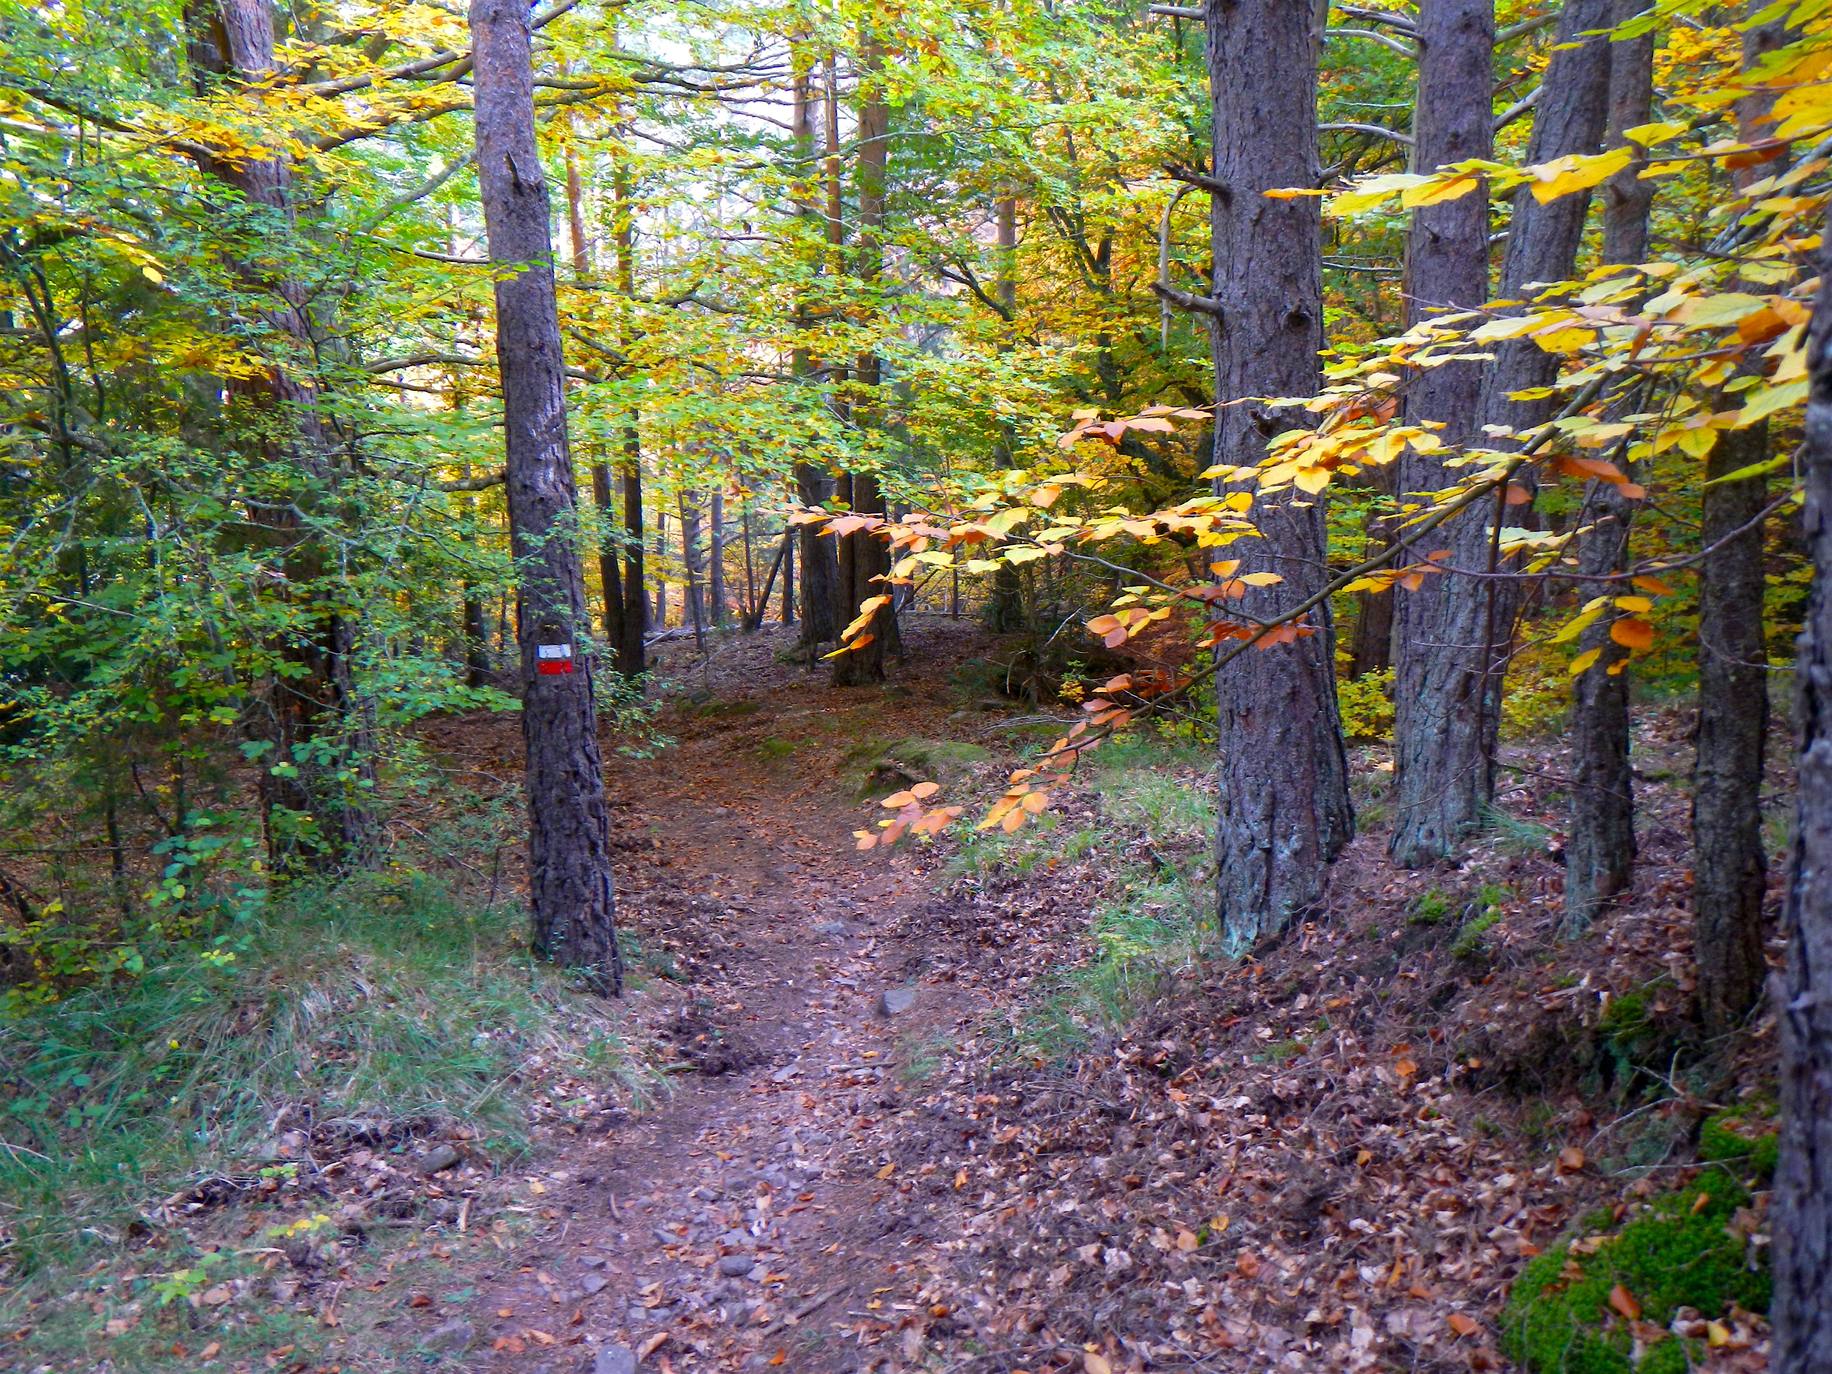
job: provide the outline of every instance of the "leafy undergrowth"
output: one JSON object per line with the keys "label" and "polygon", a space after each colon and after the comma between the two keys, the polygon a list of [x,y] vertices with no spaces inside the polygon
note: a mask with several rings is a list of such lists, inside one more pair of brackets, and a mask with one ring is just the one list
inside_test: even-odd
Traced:
{"label": "leafy undergrowth", "polygon": [[[1202,792],[1202,764],[1143,741],[1061,794],[1055,826],[925,857],[947,895],[907,922],[902,937],[950,949],[937,978],[967,985],[974,1007],[1016,1005],[1015,1013],[963,1015],[947,1054],[932,1050],[904,1129],[883,1147],[896,1172],[898,1224],[934,1244],[918,1298],[943,1317],[926,1325],[937,1355],[995,1369],[1068,1370],[1092,1354],[1112,1368],[1485,1370],[1509,1367],[1504,1301],[1522,1272],[1560,1279],[1571,1252],[1632,1253],[1582,1221],[1602,1213],[1617,1236],[1684,1210],[1686,1223],[1657,1247],[1665,1267],[1715,1271],[1717,1297],[1681,1284],[1637,1294],[1645,1344],[1714,1371],[1757,1367],[1767,1339],[1760,1308],[1766,1197],[1737,1191],[1710,1158],[1726,1156],[1713,1104],[1759,1098],[1773,1051],[1773,1024],[1759,1021],[1730,1052],[1700,1044],[1687,1028],[1689,920],[1683,794],[1656,781],[1641,792],[1644,828],[1636,894],[1576,940],[1562,931],[1556,751],[1543,749],[1459,866],[1405,874],[1385,864],[1378,821],[1339,860],[1328,909],[1256,958],[1232,964],[1207,956],[1206,903],[1174,907],[1159,879],[1183,873],[1201,893],[1208,821],[1152,801],[1173,787]],[[1640,723],[1652,762],[1682,736],[1683,722],[1659,715]],[[1137,950],[1102,935],[1122,927],[1140,937]],[[1676,1187],[1683,1202],[1650,1201]]]}
{"label": "leafy undergrowth", "polygon": [[969,831],[941,869],[951,938],[978,946],[988,954],[1028,945],[1052,949],[1051,957],[1026,966],[1022,987],[995,1012],[999,1053],[1003,1059],[1058,1061],[1112,1036],[1140,1012],[1169,974],[1190,969],[1213,951],[1212,862],[1207,846],[1214,822],[1214,802],[1209,790],[1210,764],[1195,748],[1157,735],[1143,733],[1111,741],[1091,755],[1075,782],[1036,823],[1014,833]]}
{"label": "leafy undergrowth", "polygon": [[653,1079],[625,1042],[617,1015],[529,961],[515,914],[459,904],[431,881],[397,875],[297,895],[237,931],[228,960],[177,946],[135,978],[93,987],[0,1026],[5,1151],[0,1151],[0,1237],[12,1283],[0,1311],[18,1356],[57,1357],[53,1368],[93,1369],[104,1355],[122,1369],[193,1368],[199,1351],[227,1361],[289,1345],[304,1353],[331,1340],[359,1300],[337,1298],[355,1273],[403,1261],[385,1244],[392,1230],[458,1224],[491,1174],[520,1153],[543,1116],[617,1113]]}

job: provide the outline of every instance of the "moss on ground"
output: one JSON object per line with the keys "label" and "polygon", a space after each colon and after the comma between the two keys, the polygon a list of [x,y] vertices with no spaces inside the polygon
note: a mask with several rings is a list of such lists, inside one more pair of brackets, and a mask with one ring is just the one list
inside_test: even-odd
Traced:
{"label": "moss on ground", "polygon": [[1778,1162],[1778,1130],[1771,1107],[1746,1106],[1720,1113],[1706,1119],[1700,1127],[1699,1154],[1702,1159],[1750,1173],[1759,1185],[1772,1181]]}
{"label": "moss on ground", "polygon": [[861,797],[900,790],[920,781],[932,781],[945,785],[958,780],[978,766],[991,762],[993,755],[987,748],[961,741],[908,738],[890,741],[874,739],[862,741],[847,751],[847,761],[862,770],[858,789]]}
{"label": "moss on ground", "polygon": [[1751,1264],[1747,1241],[1734,1224],[1737,1212],[1751,1201],[1747,1189],[1727,1172],[1711,1169],[1683,1190],[1664,1196],[1613,1234],[1580,1235],[1533,1259],[1516,1282],[1503,1318],[1503,1342],[1508,1354],[1536,1374],[1674,1374],[1689,1367],[1685,1345],[1677,1337],[1655,1343],[1635,1359],[1633,1338],[1611,1297],[1618,1287],[1639,1307],[1643,1321],[1665,1327],[1680,1307],[1691,1307],[1707,1317],[1723,1316],[1732,1305],[1753,1311],[1766,1311],[1771,1283],[1765,1267]]}

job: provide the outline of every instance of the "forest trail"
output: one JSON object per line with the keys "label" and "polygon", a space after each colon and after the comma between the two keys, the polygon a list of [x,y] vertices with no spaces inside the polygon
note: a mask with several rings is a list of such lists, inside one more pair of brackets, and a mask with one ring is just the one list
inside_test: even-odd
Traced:
{"label": "forest trail", "polygon": [[[539,1160],[544,1229],[501,1270],[479,1275],[468,1321],[477,1334],[467,1369],[626,1372],[639,1352],[643,1368],[848,1370],[872,1361],[859,1347],[862,1331],[874,1345],[895,1329],[908,1241],[877,1207],[890,1170],[879,1162],[904,1096],[908,1048],[951,1015],[947,986],[922,984],[919,960],[882,929],[905,904],[922,900],[921,885],[902,856],[855,863],[850,834],[865,814],[844,763],[868,714],[882,720],[885,691],[834,693],[820,677],[773,665],[771,637],[728,647],[719,668],[762,692],[711,698],[665,727],[678,741],[654,759],[611,762],[623,919],[644,940],[660,911],[680,912],[684,967],[678,984],[639,975],[634,999],[681,1051],[670,1092],[628,1123],[586,1133]],[[925,703],[896,702],[911,729],[924,725]],[[768,755],[794,744],[794,758],[772,762]]]}

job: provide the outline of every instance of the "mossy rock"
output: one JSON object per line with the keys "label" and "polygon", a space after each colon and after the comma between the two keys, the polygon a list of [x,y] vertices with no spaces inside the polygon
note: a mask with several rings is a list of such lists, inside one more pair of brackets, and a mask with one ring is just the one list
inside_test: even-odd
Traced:
{"label": "mossy rock", "polygon": [[1610,1294],[1618,1284],[1639,1304],[1644,1321],[1665,1327],[1679,1307],[1692,1307],[1708,1317],[1722,1316],[1734,1305],[1754,1312],[1767,1310],[1771,1284],[1766,1268],[1751,1268],[1746,1241],[1730,1228],[1736,1211],[1750,1202],[1748,1190],[1726,1173],[1713,1170],[1683,1190],[1660,1199],[1612,1235],[1587,1235],[1565,1242],[1532,1260],[1515,1284],[1502,1323],[1503,1344],[1509,1355],[1536,1374],[1667,1374],[1687,1368],[1685,1346],[1676,1339],[1655,1344],[1635,1363],[1631,1335],[1610,1304]]}
{"label": "mossy rock", "polygon": [[907,738],[886,743],[870,740],[847,751],[848,760],[863,766],[864,775],[859,788],[861,796],[893,792],[923,781],[931,781],[946,785],[965,776],[976,767],[991,762],[993,755],[986,748],[960,741]]}

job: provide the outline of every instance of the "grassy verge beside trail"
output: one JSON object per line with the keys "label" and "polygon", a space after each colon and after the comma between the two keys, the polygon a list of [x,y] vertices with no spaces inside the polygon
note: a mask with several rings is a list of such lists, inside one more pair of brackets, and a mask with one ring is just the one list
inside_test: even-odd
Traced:
{"label": "grassy verge beside trail", "polygon": [[510,910],[466,908],[430,879],[400,873],[292,893],[213,950],[173,944],[133,977],[117,976],[0,1023],[0,1268],[11,1283],[0,1303],[0,1326],[31,1326],[26,1314],[93,1260],[134,1271],[121,1281],[153,1310],[195,1294],[161,1290],[188,1272],[203,1286],[219,1245],[187,1220],[168,1225],[160,1201],[202,1183],[212,1196],[199,1212],[260,1205],[264,1220],[302,1226],[319,1206],[335,1210],[340,1181],[319,1176],[330,1155],[359,1148],[406,1166],[432,1137],[463,1141],[466,1157],[499,1165],[526,1148],[537,1096],[547,1111],[565,1111],[567,1092],[600,1103],[627,1103],[653,1080],[621,1035],[619,1010],[571,989],[564,976],[529,960],[522,918]]}
{"label": "grassy verge beside trail", "polygon": [[970,832],[947,870],[954,880],[971,880],[985,890],[1025,880],[1042,868],[1058,872],[1077,864],[1097,875],[1099,893],[1089,910],[1089,957],[1046,978],[1013,1026],[1013,1053],[1054,1059],[1079,1052],[1099,1037],[1122,1029],[1146,1003],[1166,973],[1197,961],[1214,937],[1212,898],[1214,802],[1210,760],[1202,750],[1153,732],[1141,731],[1112,739],[1090,754],[1077,773],[1072,791],[1086,802],[1065,817],[1049,814],[1014,834]]}

